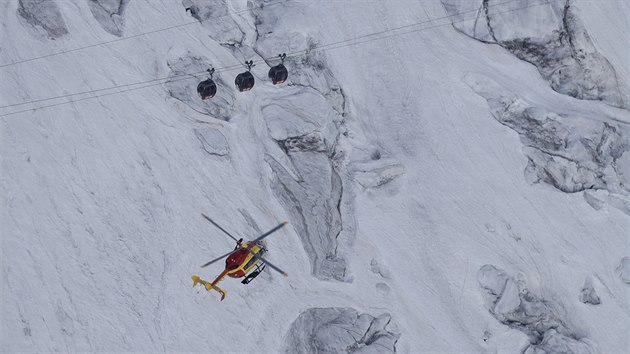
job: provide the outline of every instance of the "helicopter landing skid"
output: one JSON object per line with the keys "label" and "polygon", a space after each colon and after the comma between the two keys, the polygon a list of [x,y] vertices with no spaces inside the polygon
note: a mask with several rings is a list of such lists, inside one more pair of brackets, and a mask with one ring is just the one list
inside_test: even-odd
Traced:
{"label": "helicopter landing skid", "polygon": [[249,283],[255,278],[264,270],[265,266],[266,265],[261,266],[257,265],[255,270],[244,278],[241,283],[243,284],[247,284]]}

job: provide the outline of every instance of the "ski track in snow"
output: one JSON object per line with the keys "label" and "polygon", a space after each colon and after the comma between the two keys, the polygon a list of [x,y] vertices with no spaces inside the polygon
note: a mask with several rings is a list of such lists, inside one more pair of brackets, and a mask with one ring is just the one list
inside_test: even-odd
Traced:
{"label": "ski track in snow", "polygon": [[[287,352],[317,350],[424,352],[533,352],[570,344],[569,350],[616,352],[627,348],[630,312],[628,277],[629,194],[618,189],[565,193],[545,183],[530,185],[523,171],[528,159],[518,132],[496,120],[487,100],[470,86],[472,77],[494,82],[504,96],[518,97],[530,106],[590,122],[571,129],[573,133],[604,122],[628,130],[629,112],[603,102],[576,99],[554,91],[536,68],[497,45],[481,43],[447,25],[286,60],[290,81],[280,86],[270,85],[264,63],[252,68],[257,83],[251,92],[237,93],[232,80],[245,67],[215,73],[220,90],[215,101],[199,102],[194,88],[205,74],[151,88],[2,117],[0,193],[2,206],[2,282],[0,350],[4,352],[71,351],[136,351]],[[207,66],[224,67],[263,57],[274,66],[274,56],[446,15],[442,1],[380,3],[291,1],[276,7],[268,1],[245,2],[141,1],[42,2],[26,0],[0,3],[0,63],[8,63],[220,15],[216,20],[0,68],[0,106],[202,70]],[[201,218],[199,212],[205,212],[231,232],[248,240],[286,219],[290,225],[268,239],[269,260],[289,272],[288,279],[267,270],[246,287],[229,278],[220,283],[229,295],[220,303],[217,294],[191,288],[193,273],[212,280],[222,265],[199,269],[199,265],[233,247],[232,241]],[[622,83],[628,82],[628,34],[627,3],[611,0],[595,10],[592,2],[575,0],[576,12],[596,49],[609,61]],[[501,306],[489,306],[486,290],[494,288],[478,279],[490,267],[519,287],[527,292],[520,297],[498,285]],[[540,337],[532,336],[526,306],[540,310],[562,325]],[[305,317],[312,318],[309,327],[300,325]],[[627,164],[627,151],[617,160]],[[620,168],[619,180],[629,176]]]}

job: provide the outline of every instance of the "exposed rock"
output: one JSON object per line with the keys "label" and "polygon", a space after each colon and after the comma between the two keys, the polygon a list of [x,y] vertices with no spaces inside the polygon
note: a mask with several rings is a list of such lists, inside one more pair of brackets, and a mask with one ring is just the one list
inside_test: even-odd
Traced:
{"label": "exposed rock", "polygon": [[183,0],[181,5],[196,19],[201,22],[206,29],[210,37],[219,42],[224,46],[239,47],[242,45],[245,37],[245,32],[241,30],[240,26],[231,16],[227,0],[210,1],[202,0]]}
{"label": "exposed rock", "polygon": [[88,0],[88,4],[93,16],[99,23],[104,30],[116,36],[121,37],[124,29],[124,12],[130,0]]}
{"label": "exposed rock", "polygon": [[36,31],[41,33],[42,31],[46,33],[47,37],[54,40],[67,34],[68,32],[65,22],[60,12],[56,2],[53,0],[18,0],[18,15],[25,20],[28,25]]}
{"label": "exposed rock", "polygon": [[517,281],[502,270],[492,265],[486,264],[480,268],[477,274],[477,279],[482,290],[482,295],[487,308],[493,316],[503,324],[523,332],[529,337],[530,343],[523,349],[523,353],[532,354],[555,353],[595,353],[595,349],[587,339],[581,338],[567,326],[566,322],[561,316],[561,306],[550,301],[538,297],[529,291],[523,281]]}
{"label": "exposed rock", "polygon": [[223,81],[220,74],[214,74],[213,79],[219,88],[216,95],[212,99],[202,100],[197,93],[196,88],[198,83],[208,78],[208,73],[204,71],[210,68],[211,63],[207,58],[200,56],[196,56],[189,52],[180,57],[169,61],[166,63],[171,70],[168,81],[164,84],[170,96],[182,102],[197,112],[208,115],[214,118],[226,121],[230,120],[233,110],[233,106],[235,98],[233,90],[223,89],[226,87],[232,87]]}
{"label": "exposed rock", "polygon": [[[503,2],[499,0],[476,0],[471,1],[441,0],[444,7],[453,19],[453,26],[464,34],[481,41],[500,45],[522,60],[532,63],[555,91],[580,99],[600,100],[616,107],[628,108],[627,96],[622,92],[624,85],[618,82],[617,74],[608,60],[597,51],[584,27],[576,14],[571,0],[543,3],[526,0]],[[476,19],[473,23],[470,18],[476,11]]]}
{"label": "exposed rock", "polygon": [[593,354],[598,352],[588,343],[573,338],[559,333],[556,329],[550,328],[544,334],[542,340],[539,344],[529,346],[522,354],[555,354],[559,353],[568,354]]}
{"label": "exposed rock", "polygon": [[300,314],[292,324],[287,336],[286,353],[387,353],[396,351],[395,345],[400,335],[389,329],[391,318],[390,314],[383,314],[377,317],[366,314],[359,314],[356,310],[349,308],[310,308]]}
{"label": "exposed rock", "polygon": [[618,267],[617,267],[615,271],[617,275],[625,284],[630,285],[630,257],[627,256],[622,258]]}
{"label": "exposed rock", "polygon": [[581,291],[579,296],[579,300],[583,303],[587,304],[598,305],[602,303],[594,287],[590,278],[587,278]]}
{"label": "exposed rock", "polygon": [[338,242],[337,238],[342,229],[341,213],[339,206],[341,202],[343,186],[342,181],[331,160],[330,150],[320,131],[315,131],[304,135],[288,137],[276,142],[283,148],[289,159],[291,167],[290,171],[275,160],[268,161],[276,177],[271,188],[292,217],[292,222],[295,227],[310,258],[313,274],[320,279],[327,279],[346,280],[346,261],[337,255]]}
{"label": "exposed rock", "polygon": [[308,151],[317,152],[326,152],[327,150],[326,144],[320,132],[315,131],[303,135],[297,136],[289,137],[283,140],[279,140],[278,142],[285,152],[289,153],[290,152]]}
{"label": "exposed rock", "polygon": [[338,206],[342,192],[341,179],[330,163],[326,154],[310,151],[288,153],[292,163],[302,178],[296,180],[284,167],[274,160],[268,161],[276,177],[273,182],[272,189],[291,217],[292,223],[301,239],[302,243],[310,258],[313,274],[320,279],[329,280],[329,279],[346,280],[346,261],[337,255],[337,237],[341,229],[341,218]]}
{"label": "exposed rock", "polygon": [[630,148],[630,130],[627,124],[617,123],[613,118],[601,117],[595,119],[563,113],[550,112],[543,108],[533,106],[519,97],[508,93],[500,86],[490,79],[476,75],[467,75],[465,80],[476,92],[487,100],[492,114],[498,121],[516,131],[524,145],[524,151],[528,158],[528,164],[525,170],[526,178],[532,183],[545,182],[564,192],[571,193],[587,190],[605,189],[609,192],[627,196],[630,192],[630,180],[625,170]]}

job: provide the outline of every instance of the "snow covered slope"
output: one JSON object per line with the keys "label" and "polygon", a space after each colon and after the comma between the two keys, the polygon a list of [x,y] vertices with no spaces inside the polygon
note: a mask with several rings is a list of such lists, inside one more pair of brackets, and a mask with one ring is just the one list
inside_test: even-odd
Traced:
{"label": "snow covered slope", "polygon": [[[13,0],[0,3],[1,231],[1,351],[8,352],[90,351],[133,352],[478,352],[573,353],[622,352],[630,348],[630,246],[630,113],[628,109],[628,4],[622,0],[406,1],[107,1]],[[199,265],[233,248],[233,242],[200,217],[202,211],[231,231],[249,240],[285,219],[291,224],[268,239],[268,259],[290,273],[288,279],[268,270],[246,287],[232,278],[220,284],[229,292],[226,300],[191,287],[193,273],[211,279],[222,270],[221,263],[200,270]],[[194,88],[212,65],[220,92],[210,101],[200,101]],[[286,52],[289,81],[274,87],[265,76],[281,52]],[[250,58],[257,82],[251,92],[239,93],[231,83]]]}

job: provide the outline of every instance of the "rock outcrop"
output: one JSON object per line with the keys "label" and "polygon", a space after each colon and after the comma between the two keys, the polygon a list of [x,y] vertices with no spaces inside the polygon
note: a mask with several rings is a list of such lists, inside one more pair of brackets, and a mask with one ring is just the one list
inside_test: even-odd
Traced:
{"label": "rock outcrop", "polygon": [[371,315],[358,313],[355,309],[347,308],[311,308],[301,313],[292,324],[287,336],[286,353],[383,353],[396,352],[396,342],[401,335],[390,329],[391,315],[385,314],[375,317]]}
{"label": "rock outcrop", "polygon": [[99,23],[104,30],[116,36],[120,37],[123,35],[124,25],[124,12],[130,0],[88,0],[88,4],[93,16]]}
{"label": "rock outcrop", "polygon": [[68,34],[68,30],[55,0],[18,0],[18,15],[25,21],[27,26],[31,27],[36,33],[43,33],[48,38],[54,40]]}
{"label": "rock outcrop", "polygon": [[501,323],[524,333],[528,336],[530,342],[521,352],[527,354],[560,353],[574,354],[581,353],[588,354],[597,352],[589,340],[581,337],[567,325],[563,315],[561,305],[541,298],[529,291],[524,281],[515,279],[502,270],[489,263],[480,268],[476,275],[486,307],[491,314]]}
{"label": "rock outcrop", "polygon": [[601,100],[614,107],[628,108],[627,93],[623,92],[624,85],[620,83],[615,70],[606,58],[597,51],[581,21],[577,16],[572,0],[541,2],[533,0],[525,0],[504,2],[500,0],[475,0],[471,1],[449,0],[440,0],[452,19],[453,26],[459,31],[475,39],[488,43],[498,44],[519,58],[536,66],[542,76],[555,91],[580,99],[591,100]]}

